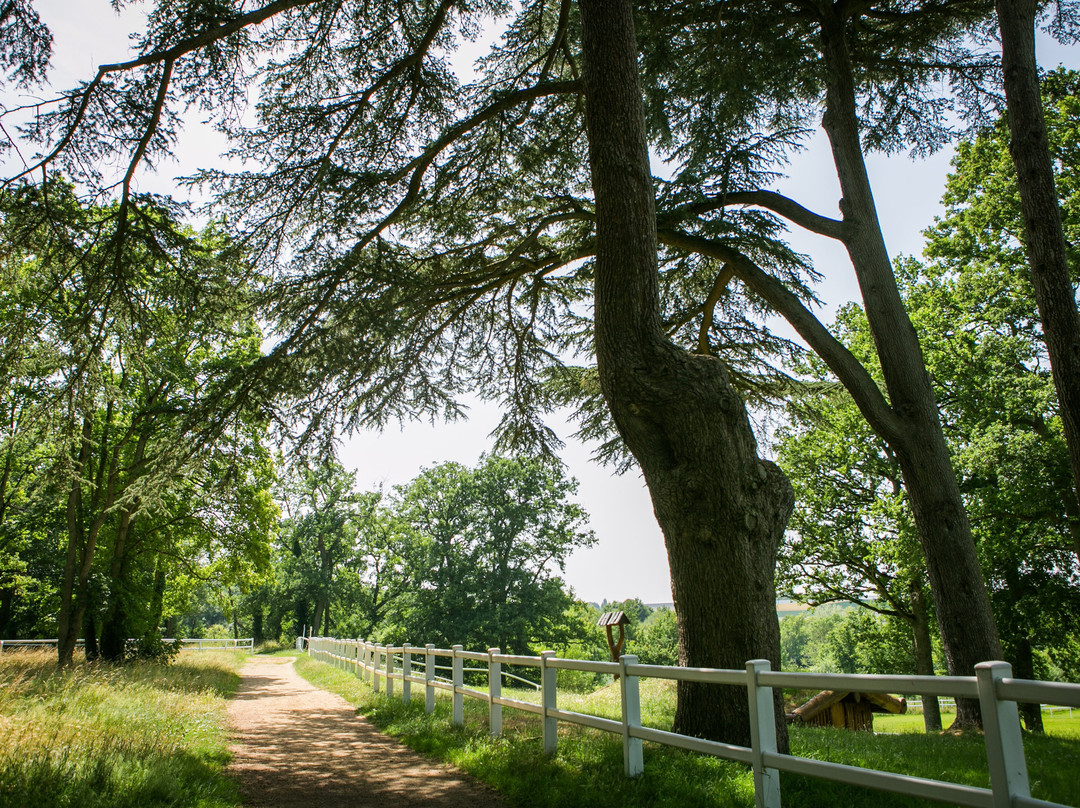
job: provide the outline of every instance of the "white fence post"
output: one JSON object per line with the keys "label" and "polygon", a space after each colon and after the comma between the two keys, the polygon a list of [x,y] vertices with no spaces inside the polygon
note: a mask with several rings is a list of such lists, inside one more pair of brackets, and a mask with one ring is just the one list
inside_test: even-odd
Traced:
{"label": "white fence post", "polygon": [[557,718],[549,715],[549,711],[557,710],[557,670],[548,666],[548,661],[555,656],[555,651],[542,651],[540,656],[542,703],[543,708],[542,721],[542,746],[544,754],[552,757],[557,751]]}
{"label": "white fence post", "polygon": [[380,671],[382,647],[377,644],[373,646],[372,655],[373,653],[372,662],[373,692],[380,693]]}
{"label": "white fence post", "polygon": [[637,777],[643,773],[643,752],[641,739],[631,737],[630,730],[641,727],[640,708],[639,679],[627,673],[627,666],[638,664],[638,657],[634,655],[622,655],[619,660],[620,666],[620,679],[622,711],[622,725],[624,772],[627,777]]}
{"label": "white fence post", "polygon": [[489,724],[489,732],[491,736],[498,737],[502,735],[502,705],[496,703],[496,699],[501,698],[501,662],[493,660],[493,656],[502,652],[497,648],[488,648],[488,656]]}
{"label": "white fence post", "polygon": [[1009,663],[998,661],[980,662],[975,667],[987,754],[994,808],[1011,808],[1014,797],[1030,797],[1030,790],[1017,704],[1011,700],[999,700],[996,691],[996,683],[1003,678],[1011,678],[1013,672]]}
{"label": "white fence post", "polygon": [[435,663],[434,644],[425,644],[425,712],[429,714],[434,711],[434,706],[435,692],[434,688],[435,668]]}
{"label": "white fence post", "polygon": [[764,752],[776,753],[777,749],[773,688],[759,685],[758,674],[772,670],[769,660],[758,659],[746,662],[747,685],[750,719],[752,758],[756,808],[781,808],[779,771],[765,767],[763,757]]}
{"label": "white fence post", "polygon": [[364,682],[370,684],[372,680],[371,671],[371,663],[373,652],[374,644],[370,642],[364,642],[362,649],[363,670],[362,674]]}
{"label": "white fence post", "polygon": [[409,678],[412,672],[411,647],[409,643],[403,643],[403,659],[402,672],[403,676],[402,685],[402,699],[405,704],[409,704],[411,697],[411,685]]}
{"label": "white fence post", "polygon": [[463,705],[463,694],[458,691],[464,686],[463,679],[463,660],[460,655],[463,645],[453,645],[452,674],[453,691],[452,702],[452,720],[454,725],[460,726],[464,724]]}
{"label": "white fence post", "polygon": [[392,646],[385,646],[386,658],[386,665],[385,669],[386,679],[386,695],[391,698],[394,693],[394,687],[392,675],[394,670],[394,656]]}

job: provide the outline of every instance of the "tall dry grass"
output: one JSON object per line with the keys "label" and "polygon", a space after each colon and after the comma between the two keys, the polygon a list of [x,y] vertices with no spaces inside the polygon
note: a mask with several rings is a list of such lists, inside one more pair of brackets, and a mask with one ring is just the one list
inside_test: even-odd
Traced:
{"label": "tall dry grass", "polygon": [[65,806],[123,808],[141,806],[196,806],[214,808],[239,805],[234,784],[223,775],[228,760],[226,698],[240,682],[236,670],[241,660],[237,653],[183,654],[172,666],[140,662],[124,666],[78,664],[60,672],[56,667],[54,651],[27,651],[0,655],[0,806],[46,808]]}

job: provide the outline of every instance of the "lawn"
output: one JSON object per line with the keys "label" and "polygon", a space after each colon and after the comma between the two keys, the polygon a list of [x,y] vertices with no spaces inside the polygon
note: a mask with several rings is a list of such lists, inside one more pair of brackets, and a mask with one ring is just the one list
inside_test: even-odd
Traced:
{"label": "lawn", "polygon": [[[754,804],[752,776],[742,765],[645,743],[645,775],[633,781],[623,777],[621,743],[617,737],[560,723],[558,755],[551,759],[543,758],[539,717],[504,708],[504,737],[494,740],[487,735],[487,704],[466,698],[466,727],[451,726],[449,694],[439,690],[435,714],[424,715],[422,687],[413,686],[413,703],[407,707],[400,701],[400,682],[394,700],[375,694],[352,674],[302,656],[297,662],[299,673],[317,685],[344,695],[369,719],[413,748],[460,767],[505,794],[512,805],[524,807],[588,805],[592,808],[714,806],[750,807]],[[877,735],[826,729],[793,728],[790,741],[794,755],[985,787],[989,785],[983,739],[978,733],[927,735],[910,730],[911,716],[899,716],[910,724],[902,733],[898,724]],[[1080,807],[1080,735],[1073,732],[1066,716],[1049,719],[1047,737],[1024,737],[1033,796]],[[833,805],[854,808],[910,808],[940,804],[784,774],[781,787],[784,808],[819,808]],[[675,700],[673,682],[641,679],[642,718],[645,725],[663,729],[671,728]],[[610,685],[590,694],[559,693],[559,708],[613,718],[620,714],[618,688]],[[536,691],[504,691],[504,695],[525,701],[538,702]]]}
{"label": "lawn", "polygon": [[231,808],[240,804],[235,785],[223,773],[229,758],[226,700],[240,682],[237,670],[244,656],[236,652],[185,652],[170,666],[143,662],[121,666],[77,664],[66,671],[57,671],[54,651],[29,651],[0,654],[0,805],[11,808],[140,808],[144,806],[174,806],[178,808]]}

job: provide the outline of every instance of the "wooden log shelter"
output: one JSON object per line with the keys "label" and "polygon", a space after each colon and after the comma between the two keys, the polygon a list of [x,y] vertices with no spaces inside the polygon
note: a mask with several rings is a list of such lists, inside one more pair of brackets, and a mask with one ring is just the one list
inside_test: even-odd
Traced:
{"label": "wooden log shelter", "polygon": [[826,690],[819,693],[786,715],[787,722],[818,727],[833,727],[858,731],[873,731],[873,713],[904,714],[907,708],[906,700],[883,694],[854,691],[838,691]]}

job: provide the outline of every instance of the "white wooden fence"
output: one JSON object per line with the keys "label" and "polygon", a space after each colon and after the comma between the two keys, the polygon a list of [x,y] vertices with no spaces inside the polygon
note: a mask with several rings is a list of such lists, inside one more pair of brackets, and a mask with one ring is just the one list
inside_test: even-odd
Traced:
{"label": "white wooden fence", "polygon": [[[440,650],[431,645],[390,647],[358,640],[312,637],[298,639],[298,650],[306,642],[311,656],[352,672],[391,697],[399,681],[404,702],[410,702],[412,684],[423,686],[426,712],[433,711],[436,689],[452,693],[452,721],[463,725],[465,696],[488,702],[490,734],[502,735],[502,707],[510,707],[542,717],[542,749],[547,756],[557,752],[557,724],[562,721],[622,736],[625,774],[632,777],[643,773],[642,741],[649,741],[749,764],[753,771],[757,808],[781,808],[779,772],[787,772],[975,808],[1068,808],[1059,804],[1031,798],[1017,706],[1017,702],[1049,703],[1080,708],[1080,684],[1031,681],[1011,678],[1011,666],[1004,662],[980,662],[973,677],[850,675],[771,671],[768,660],[749,660],[743,670],[671,667],[639,664],[635,656],[625,655],[617,662],[560,659],[550,650],[538,656],[506,655],[495,647],[485,652],[466,651],[459,645]],[[804,758],[777,752],[773,688],[847,690],[977,698],[981,704],[991,789],[987,789]],[[639,677],[720,684],[747,688],[751,725],[751,747],[743,747],[641,726]],[[618,675],[621,693],[621,721],[561,709],[557,705],[556,673],[559,669]],[[541,705],[502,696],[503,664],[539,668]],[[464,686],[464,661],[481,662],[487,672],[487,692]],[[451,682],[436,678],[437,659],[450,658]]]}
{"label": "white wooden fence", "polygon": [[[185,649],[206,650],[245,650],[253,653],[254,645],[254,638],[234,639],[210,639],[188,638],[178,639],[166,638],[161,641],[167,643],[180,642]],[[58,639],[31,639],[29,640],[0,640],[0,655],[6,649],[10,650],[24,648],[49,647],[56,647]],[[76,643],[78,647],[83,647],[85,641],[80,638]]]}

